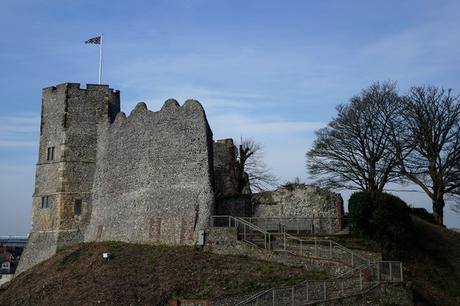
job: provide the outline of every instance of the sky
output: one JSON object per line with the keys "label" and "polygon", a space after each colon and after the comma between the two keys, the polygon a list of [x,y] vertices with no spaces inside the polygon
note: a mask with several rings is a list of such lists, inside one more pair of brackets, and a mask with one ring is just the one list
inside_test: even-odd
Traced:
{"label": "sky", "polygon": [[[253,138],[264,146],[265,161],[282,182],[292,181],[297,177],[306,182],[311,182],[305,167],[305,155],[315,138],[314,131],[326,125],[336,115],[335,106],[345,102],[375,81],[395,80],[402,94],[412,86],[429,84],[460,91],[460,1],[448,1],[346,1],[340,0],[316,1],[224,0],[74,1],[0,0],[0,186],[0,235],[26,235],[30,229],[31,207],[39,133],[41,89],[61,83],[96,83],[98,76],[98,46],[85,44],[85,40],[104,33],[104,66],[103,83],[121,91],[122,111],[128,114],[139,101],[146,102],[150,110],[158,110],[166,99],[175,98],[181,103],[190,98],[198,99],[203,105],[215,138]],[[399,196],[413,206],[431,209],[429,198],[422,192],[398,192]],[[460,216],[451,211],[448,202],[445,212],[445,224],[450,227],[460,227]],[[351,191],[342,191],[346,203]],[[406,185],[405,189],[418,189]]]}

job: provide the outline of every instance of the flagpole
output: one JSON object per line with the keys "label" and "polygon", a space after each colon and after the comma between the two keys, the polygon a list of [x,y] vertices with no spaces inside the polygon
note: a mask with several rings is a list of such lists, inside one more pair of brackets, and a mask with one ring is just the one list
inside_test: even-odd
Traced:
{"label": "flagpole", "polygon": [[100,41],[100,48],[99,65],[99,79],[98,84],[101,84],[102,76],[102,70],[103,52],[103,35],[101,32]]}

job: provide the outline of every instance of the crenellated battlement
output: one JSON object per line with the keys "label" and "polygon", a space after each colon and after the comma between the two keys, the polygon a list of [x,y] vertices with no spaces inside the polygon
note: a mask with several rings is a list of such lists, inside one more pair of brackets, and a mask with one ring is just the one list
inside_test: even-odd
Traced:
{"label": "crenellated battlement", "polygon": [[157,124],[165,124],[161,121],[169,120],[171,123],[175,123],[174,117],[180,117],[183,119],[187,119],[187,117],[202,117],[203,121],[206,125],[206,127],[212,135],[211,129],[209,127],[203,106],[196,100],[188,99],[182,106],[174,99],[167,99],[164,103],[160,110],[156,111],[149,110],[145,102],[138,102],[128,116],[123,112],[117,113],[114,120],[107,125],[108,128],[124,126],[128,123],[133,123],[139,121],[140,123],[148,121],[154,121],[159,123]]}
{"label": "crenellated battlement", "polygon": [[121,92],[118,90],[111,89],[109,85],[101,84],[86,84],[86,88],[82,88],[80,83],[62,83],[57,85],[48,87],[42,89],[43,92],[50,93],[60,90],[64,90],[66,89],[83,91],[87,92],[96,91],[100,91],[109,92],[113,94],[118,94]]}

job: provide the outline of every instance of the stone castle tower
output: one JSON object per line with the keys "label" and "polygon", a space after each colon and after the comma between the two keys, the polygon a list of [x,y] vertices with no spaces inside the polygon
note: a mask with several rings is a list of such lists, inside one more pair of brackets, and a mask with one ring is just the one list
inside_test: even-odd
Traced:
{"label": "stone castle tower", "polygon": [[84,232],[90,218],[91,210],[91,192],[96,163],[97,139],[97,124],[105,114],[113,121],[120,108],[120,98],[119,91],[114,91],[107,85],[88,85],[86,89],[81,89],[80,84],[66,83],[43,89],[42,96],[40,136],[39,154],[36,169],[35,187],[32,204],[32,226],[27,247],[27,251],[21,262],[18,273],[24,270],[30,266],[53,255],[58,249],[77,242],[83,241]]}

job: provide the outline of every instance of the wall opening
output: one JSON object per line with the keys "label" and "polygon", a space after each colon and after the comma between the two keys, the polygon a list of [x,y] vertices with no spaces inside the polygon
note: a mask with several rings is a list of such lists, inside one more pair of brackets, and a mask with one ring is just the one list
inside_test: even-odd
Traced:
{"label": "wall opening", "polygon": [[47,208],[51,207],[50,206],[51,200],[50,201],[50,196],[42,196],[41,199],[41,207],[42,209]]}
{"label": "wall opening", "polygon": [[54,146],[52,147],[48,147],[47,150],[47,160],[54,160],[55,154],[55,148]]}
{"label": "wall opening", "polygon": [[75,199],[74,204],[74,214],[77,215],[81,215],[82,207],[82,199]]}

